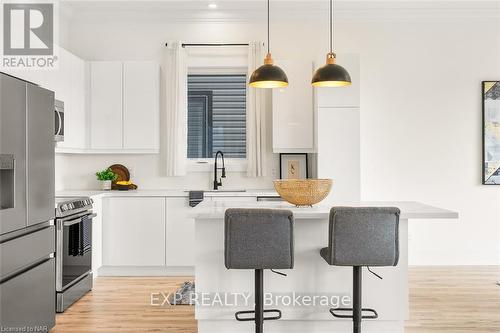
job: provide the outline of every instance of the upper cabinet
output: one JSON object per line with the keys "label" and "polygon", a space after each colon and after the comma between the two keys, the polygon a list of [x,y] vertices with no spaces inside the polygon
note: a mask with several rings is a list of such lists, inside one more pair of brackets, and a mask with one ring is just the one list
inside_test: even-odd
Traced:
{"label": "upper cabinet", "polygon": [[160,69],[159,64],[147,61],[133,61],[129,62],[113,61],[104,61],[86,62],[59,46],[57,68],[49,71],[29,70],[6,70],[7,73],[46,88],[55,92],[55,98],[64,102],[64,141],[56,144],[56,153],[159,153],[160,83]]}
{"label": "upper cabinet", "polygon": [[65,136],[64,141],[57,143],[57,152],[84,149],[87,143],[86,140],[87,117],[86,112],[86,65],[85,61],[67,51],[60,49],[59,57],[60,61],[59,68],[59,73],[56,80],[48,85],[52,85],[55,92],[55,98],[64,102],[65,110],[64,114]]}
{"label": "upper cabinet", "polygon": [[158,153],[159,147],[159,65],[152,62],[99,62],[90,63],[90,149],[95,152],[118,153]]}
{"label": "upper cabinet", "polygon": [[[356,108],[360,108],[360,60],[358,54],[337,54],[337,63],[346,69],[350,74],[352,82],[352,86],[333,88],[324,87],[320,88],[315,88],[315,94],[316,106],[319,108],[325,108],[332,107],[347,108],[351,107]],[[324,57],[315,61],[315,69],[316,69],[324,65],[326,60]]]}
{"label": "upper cabinet", "polygon": [[92,62],[90,66],[90,149],[123,149],[123,79],[122,70],[123,66],[121,62]]}
{"label": "upper cabinet", "polygon": [[158,64],[151,62],[124,62],[123,67],[123,123],[124,139],[123,144],[125,149],[148,149],[159,150],[159,93],[160,73]]}
{"label": "upper cabinet", "polygon": [[311,83],[311,79],[313,72],[313,65],[312,61],[300,61],[276,60],[276,63],[286,72],[289,82],[289,87],[283,88],[273,89],[272,98],[273,102],[273,152],[277,153],[282,152],[313,152],[315,148],[314,145],[314,113],[313,90]]}

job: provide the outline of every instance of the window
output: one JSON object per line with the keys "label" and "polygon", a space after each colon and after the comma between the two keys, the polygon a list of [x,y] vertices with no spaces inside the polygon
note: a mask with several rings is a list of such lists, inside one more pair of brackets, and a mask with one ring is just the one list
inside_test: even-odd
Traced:
{"label": "window", "polygon": [[223,151],[225,158],[246,158],[246,74],[237,74],[217,75],[209,74],[207,75],[188,75],[188,145],[187,152],[188,158],[212,158],[218,150]]}

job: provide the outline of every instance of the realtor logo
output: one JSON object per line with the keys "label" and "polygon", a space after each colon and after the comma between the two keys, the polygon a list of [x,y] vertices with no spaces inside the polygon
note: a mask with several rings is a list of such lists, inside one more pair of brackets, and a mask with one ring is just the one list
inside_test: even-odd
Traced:
{"label": "realtor logo", "polygon": [[53,3],[32,3],[30,4],[4,4],[3,18],[4,26],[4,55],[53,55],[53,35],[54,31],[53,18]]}
{"label": "realtor logo", "polygon": [[2,40],[3,54],[0,68],[35,69],[54,69],[57,62],[57,58],[54,53],[55,33],[55,17],[54,2],[49,1],[25,2],[19,2],[15,0],[11,2],[3,1],[2,10],[3,26]]}

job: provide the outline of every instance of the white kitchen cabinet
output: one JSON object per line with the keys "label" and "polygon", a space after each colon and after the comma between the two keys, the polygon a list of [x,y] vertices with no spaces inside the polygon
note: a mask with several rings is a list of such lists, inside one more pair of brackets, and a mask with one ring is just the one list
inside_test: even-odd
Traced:
{"label": "white kitchen cabinet", "polygon": [[91,62],[90,71],[90,149],[119,149],[123,148],[123,105],[122,68],[123,66],[121,62]]}
{"label": "white kitchen cabinet", "polygon": [[289,81],[289,87],[283,88],[273,89],[273,152],[277,153],[282,152],[314,152],[314,114],[313,89],[310,83],[313,72],[313,63],[310,61],[294,61],[280,60],[276,61],[287,74]]}
{"label": "white kitchen cabinet", "polygon": [[159,70],[159,64],[152,62],[124,62],[123,69],[123,149],[159,149],[159,85],[160,81]]}
{"label": "white kitchen cabinet", "polygon": [[[350,74],[352,82],[352,86],[342,87],[320,87],[314,88],[315,90],[316,105],[318,108],[329,107],[349,108],[348,107],[360,108],[360,59],[358,54],[337,54],[337,63],[346,69]],[[326,63],[326,57],[323,57],[316,60],[315,64],[315,68],[318,68],[322,66]]]}
{"label": "white kitchen cabinet", "polygon": [[[166,265],[172,267],[194,266],[195,262],[194,244],[195,238],[194,219],[189,216],[193,208],[189,206],[187,197],[168,197],[166,201]],[[204,200],[208,201],[227,202],[256,202],[256,197],[205,197]]]}
{"label": "white kitchen cabinet", "polygon": [[145,266],[149,267],[154,266],[165,266],[165,214],[166,210],[164,197],[112,197],[105,198],[103,224],[103,266]]}
{"label": "white kitchen cabinet", "polygon": [[361,200],[360,189],[360,110],[356,108],[318,108],[318,152],[317,156],[318,178],[333,178],[334,186],[332,191],[325,201],[326,204],[332,204],[335,202],[356,202]]}
{"label": "white kitchen cabinet", "polygon": [[61,53],[62,62],[61,66],[63,67],[61,73],[62,77],[58,79],[57,85],[62,87],[57,88],[61,93],[56,92],[56,99],[62,100],[65,105],[64,119],[65,123],[65,136],[64,141],[57,143],[57,148],[56,152],[60,152],[85,149],[87,145],[87,140],[88,136],[87,129],[88,127],[86,107],[86,84],[87,80],[86,65],[85,61],[66,51],[67,52]]}
{"label": "white kitchen cabinet", "polygon": [[194,225],[194,219],[188,216],[190,212],[193,208],[189,206],[187,197],[168,197],[166,201],[166,265],[171,267],[190,266],[194,266],[195,262],[194,253],[195,232]]}
{"label": "white kitchen cabinet", "polygon": [[113,153],[157,153],[159,149],[159,65],[151,62],[115,62],[100,61],[90,63],[90,152]]}

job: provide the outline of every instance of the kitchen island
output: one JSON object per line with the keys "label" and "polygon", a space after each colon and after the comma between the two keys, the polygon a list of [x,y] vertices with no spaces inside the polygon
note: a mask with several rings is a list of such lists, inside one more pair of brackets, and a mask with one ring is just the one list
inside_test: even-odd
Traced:
{"label": "kitchen island", "polygon": [[[321,205],[305,208],[297,208],[285,202],[211,202],[207,201],[194,208],[191,214],[195,221],[195,244],[196,317],[199,333],[218,333],[253,332],[254,322],[239,322],[235,320],[234,312],[253,309],[253,298],[246,300],[254,291],[253,270],[227,270],[224,265],[224,213],[227,208],[256,208],[289,209],[293,211],[295,220],[295,268],[287,271],[288,276],[277,275],[266,269],[264,277],[264,290],[269,303],[264,308],[278,308],[284,313],[280,320],[264,322],[265,332],[271,333],[320,332],[351,332],[352,323],[350,319],[336,319],[327,311],[331,307],[350,307],[350,297],[352,293],[352,268],[330,266],[319,256],[319,250],[328,245],[328,221],[330,206]],[[415,202],[362,202],[337,204],[335,206],[391,206],[400,208],[400,257],[398,266],[374,268],[375,272],[383,277],[383,281],[363,269],[363,306],[376,309],[379,315],[379,319],[363,321],[363,333],[404,333],[404,322],[408,317],[409,311],[408,288],[408,224],[409,220],[434,219],[457,219],[459,213]]]}

